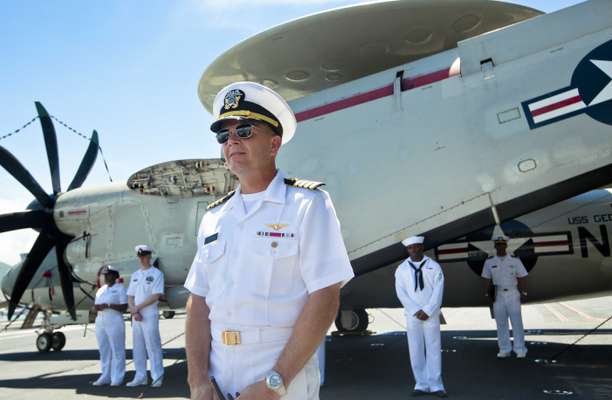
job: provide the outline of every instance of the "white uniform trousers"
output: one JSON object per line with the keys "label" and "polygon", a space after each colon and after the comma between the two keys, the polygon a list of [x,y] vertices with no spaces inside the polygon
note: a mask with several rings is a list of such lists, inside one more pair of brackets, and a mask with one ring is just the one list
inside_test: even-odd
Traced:
{"label": "white uniform trousers", "polygon": [[514,350],[516,354],[526,353],[527,351],[525,344],[523,322],[522,323],[520,296],[518,289],[512,288],[505,291],[501,288],[497,288],[496,293],[496,300],[494,303],[494,311],[497,328],[498,341],[499,351],[503,353],[509,353],[513,350],[510,338],[510,330],[508,320],[510,319],[512,327],[512,331],[514,342]]}
{"label": "white uniform trousers", "polygon": [[113,384],[119,384],[123,382],[125,374],[125,324],[122,315],[118,312],[108,310],[98,313],[95,323],[95,330],[100,356],[101,375],[99,381],[109,382]]}
{"label": "white uniform trousers", "polygon": [[[252,384],[264,380],[266,375],[273,369],[291,334],[293,328],[284,328],[224,327],[213,323],[211,327],[212,342],[211,349],[209,374],[215,378],[225,397],[228,393],[234,396],[243,391]],[[319,400],[320,378],[318,360],[315,354],[293,380],[287,388],[287,394],[281,398],[284,400]],[[241,331],[241,345],[225,345],[222,341],[223,330]]]}
{"label": "white uniform trousers", "polygon": [[439,313],[435,312],[427,321],[422,321],[413,316],[407,316],[407,338],[412,370],[416,383],[414,389],[429,392],[444,390],[441,374],[441,339]]}
{"label": "white uniform trousers", "polygon": [[151,377],[154,383],[163,377],[164,373],[162,349],[159,328],[159,318],[157,312],[153,313],[143,313],[143,321],[132,320],[133,346],[133,356],[136,372],[134,380],[146,380],[147,365],[146,362],[148,357],[150,364]]}

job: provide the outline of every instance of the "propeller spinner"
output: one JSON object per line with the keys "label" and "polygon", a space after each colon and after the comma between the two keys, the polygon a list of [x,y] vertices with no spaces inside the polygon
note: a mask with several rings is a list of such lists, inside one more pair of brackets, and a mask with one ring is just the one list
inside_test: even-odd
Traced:
{"label": "propeller spinner", "polygon": [[[75,306],[73,288],[73,276],[71,266],[66,263],[64,255],[66,247],[73,237],[62,233],[58,228],[53,217],[53,211],[57,198],[61,192],[61,186],[57,140],[54,126],[51,117],[41,103],[35,102],[44,137],[53,190],[52,194],[47,194],[29,172],[8,150],[0,145],[0,165],[29,191],[35,198],[26,211],[0,215],[0,233],[26,228],[37,229],[40,233],[30,251],[23,262],[10,296],[8,314],[8,318],[11,318],[24,293],[39,267],[49,252],[55,247],[62,290],[67,309],[73,320],[76,320]],[[75,189],[81,186],[90,172],[96,160],[99,146],[97,132],[94,130],[88,147],[77,171],[67,191]]]}

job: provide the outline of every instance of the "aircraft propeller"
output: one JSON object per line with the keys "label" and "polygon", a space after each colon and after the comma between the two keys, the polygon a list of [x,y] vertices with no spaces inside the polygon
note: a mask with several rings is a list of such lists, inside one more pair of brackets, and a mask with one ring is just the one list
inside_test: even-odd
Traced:
{"label": "aircraft propeller", "polygon": [[[61,186],[57,140],[54,126],[51,117],[41,103],[35,102],[44,137],[51,178],[53,192],[48,195],[23,165],[6,149],[0,145],[0,165],[29,191],[35,198],[25,211],[0,215],[0,233],[26,228],[36,229],[39,234],[34,244],[23,262],[11,293],[9,301],[8,316],[10,320],[23,295],[39,267],[49,252],[55,247],[61,286],[67,309],[73,320],[76,320],[72,268],[65,260],[65,249],[74,237],[62,233],[58,228],[53,217],[53,211],[57,199],[61,194]],[[94,130],[88,147],[77,171],[67,190],[69,191],[80,187],[88,176],[96,160],[99,146],[97,132]]]}

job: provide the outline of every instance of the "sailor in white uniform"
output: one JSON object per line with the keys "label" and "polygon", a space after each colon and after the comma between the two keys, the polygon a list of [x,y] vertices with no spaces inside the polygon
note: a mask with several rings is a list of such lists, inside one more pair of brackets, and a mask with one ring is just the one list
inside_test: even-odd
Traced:
{"label": "sailor in white uniform", "polygon": [[[491,285],[495,285],[493,307],[497,328],[499,352],[497,358],[509,358],[513,349],[518,358],[526,358],[527,350],[525,343],[523,323],[521,313],[521,294],[526,296],[525,286],[528,273],[522,262],[519,258],[507,254],[507,237],[499,236],[494,241],[497,255],[486,259],[481,276],[485,279],[485,295],[491,293]],[[509,319],[512,325],[512,334],[514,339],[513,348],[510,337]]]}
{"label": "sailor in white uniform", "polygon": [[403,262],[397,269],[395,275],[396,293],[405,310],[408,344],[411,364],[416,384],[413,391],[414,396],[422,395],[430,393],[439,397],[447,397],[441,374],[441,349],[440,316],[444,287],[444,277],[440,264],[423,254],[423,236],[413,236],[402,241],[410,257]]}
{"label": "sailor in white uniform", "polygon": [[104,278],[105,284],[96,291],[94,308],[97,312],[95,323],[95,328],[100,356],[101,376],[92,384],[96,386],[108,385],[117,386],[122,384],[125,374],[125,326],[123,314],[127,309],[127,293],[122,283],[117,282],[119,275],[119,271],[109,265],[103,267],[100,273]]}
{"label": "sailor in white uniform", "polygon": [[140,269],[132,274],[127,292],[128,296],[129,307],[132,317],[133,349],[133,355],[135,367],[135,375],[132,381],[128,382],[127,387],[147,385],[147,355],[149,360],[152,382],[151,387],[162,387],[164,373],[162,349],[159,328],[159,321],[158,302],[164,291],[164,276],[162,272],[151,264],[152,249],[146,245],[138,245],[135,249],[141,265]]}
{"label": "sailor in white uniform", "polygon": [[222,89],[214,101],[215,121],[211,128],[215,132],[231,171],[238,176],[240,184],[236,191],[211,204],[200,225],[197,253],[185,283],[191,294],[187,307],[186,348],[188,363],[188,379],[192,399],[211,399],[213,389],[209,377],[215,378],[224,397],[240,395],[241,400],[289,399],[294,400],[318,399],[320,381],[316,351],[337,314],[341,286],[354,277],[330,195],[319,188],[321,183],[288,178],[276,168],[275,158],[282,145],[288,142],[294,134],[296,122],[292,111],[282,97],[265,86],[251,82],[239,82]]}

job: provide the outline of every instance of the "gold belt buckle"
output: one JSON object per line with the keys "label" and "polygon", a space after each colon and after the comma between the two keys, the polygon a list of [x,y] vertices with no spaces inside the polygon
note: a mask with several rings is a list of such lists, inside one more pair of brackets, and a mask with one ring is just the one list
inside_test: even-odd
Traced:
{"label": "gold belt buckle", "polygon": [[223,343],[226,345],[240,345],[241,343],[241,339],[240,332],[238,331],[223,331],[222,335],[223,339]]}

